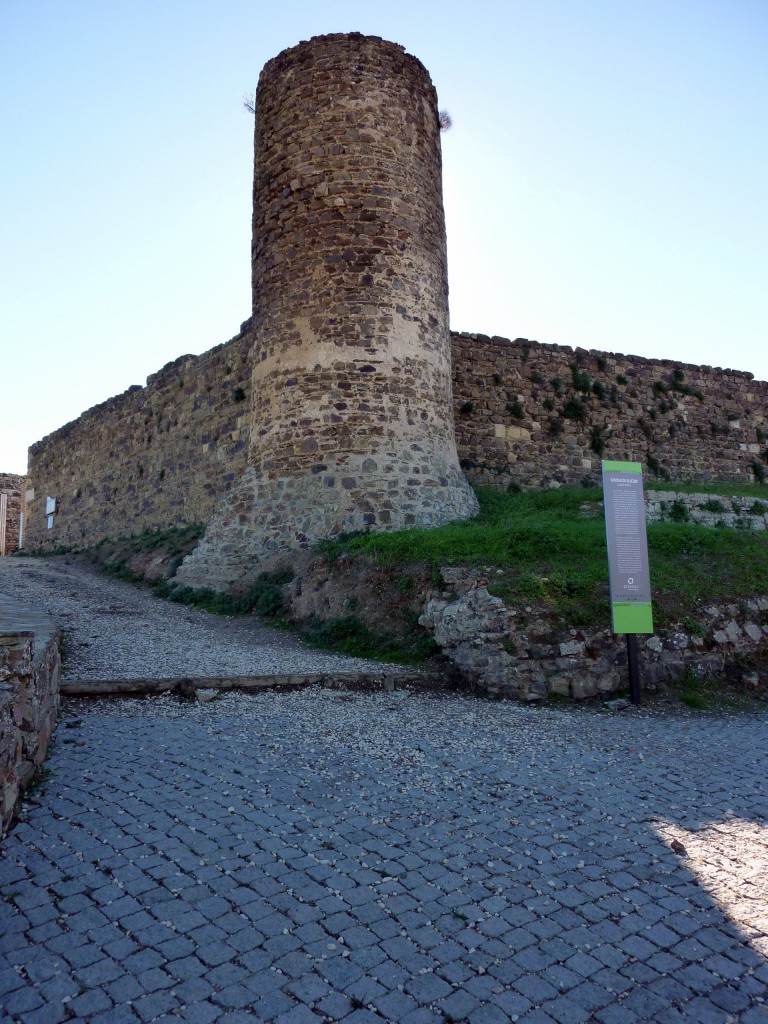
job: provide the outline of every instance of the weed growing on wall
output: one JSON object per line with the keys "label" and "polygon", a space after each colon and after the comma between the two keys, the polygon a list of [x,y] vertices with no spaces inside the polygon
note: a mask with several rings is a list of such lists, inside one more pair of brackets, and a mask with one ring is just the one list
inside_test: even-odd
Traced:
{"label": "weed growing on wall", "polygon": [[519,399],[514,399],[516,400],[507,403],[506,408],[507,412],[515,419],[523,419],[525,415],[524,407],[522,403]]}
{"label": "weed growing on wall", "polygon": [[605,440],[603,432],[603,428],[600,425],[596,424],[592,426],[590,433],[590,450],[600,457],[602,456],[605,450]]}
{"label": "weed growing on wall", "polygon": [[566,403],[563,409],[563,415],[567,418],[580,422],[585,421],[587,414],[587,408],[585,402],[574,395]]}
{"label": "weed growing on wall", "polygon": [[571,365],[572,383],[574,390],[586,394],[590,393],[592,385],[589,375],[584,371],[579,368],[578,364]]}

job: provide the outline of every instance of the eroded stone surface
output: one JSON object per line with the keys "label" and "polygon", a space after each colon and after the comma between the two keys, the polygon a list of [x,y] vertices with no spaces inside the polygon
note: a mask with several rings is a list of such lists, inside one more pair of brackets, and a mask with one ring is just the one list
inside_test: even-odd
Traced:
{"label": "eroded stone surface", "polygon": [[[625,639],[606,629],[564,629],[553,622],[545,607],[514,608],[488,592],[488,576],[474,569],[451,567],[442,570],[446,589],[431,592],[419,622],[432,632],[443,653],[454,663],[463,681],[474,688],[496,696],[515,696],[532,702],[552,694],[582,699],[628,687]],[[721,673],[727,668],[735,678],[756,677],[751,687],[766,681],[765,656],[768,632],[762,622],[768,599],[759,596],[737,604],[711,605],[701,611],[706,617],[694,634],[678,630],[643,638],[642,677],[649,690],[679,680],[687,671],[702,679]],[[761,660],[756,670],[748,670],[740,660],[743,655]]]}

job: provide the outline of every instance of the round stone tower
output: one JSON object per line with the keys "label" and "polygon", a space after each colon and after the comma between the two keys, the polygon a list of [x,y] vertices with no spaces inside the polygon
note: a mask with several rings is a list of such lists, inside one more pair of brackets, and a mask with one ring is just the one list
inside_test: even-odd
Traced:
{"label": "round stone tower", "polygon": [[253,304],[253,386],[249,468],[217,512],[199,548],[183,565],[178,577],[194,585],[231,586],[280,551],[305,546],[343,531],[436,525],[476,514],[476,501],[459,468],[453,429],[445,231],[442,197],[440,133],[435,91],[425,67],[399,45],[357,33],[318,36],[283,52],[264,66],[257,89],[252,258]]}

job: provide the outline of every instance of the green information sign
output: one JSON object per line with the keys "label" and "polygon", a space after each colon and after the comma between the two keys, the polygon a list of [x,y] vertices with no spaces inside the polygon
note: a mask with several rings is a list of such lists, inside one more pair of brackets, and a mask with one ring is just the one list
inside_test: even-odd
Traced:
{"label": "green information sign", "polygon": [[613,631],[622,634],[653,633],[652,608],[641,463],[604,460],[602,468]]}

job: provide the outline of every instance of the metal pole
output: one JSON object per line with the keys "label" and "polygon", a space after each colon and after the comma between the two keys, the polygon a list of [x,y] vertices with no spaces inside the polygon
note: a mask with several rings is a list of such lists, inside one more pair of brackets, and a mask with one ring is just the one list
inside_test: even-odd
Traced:
{"label": "metal pole", "polygon": [[633,705],[640,705],[642,701],[641,694],[641,684],[637,638],[636,634],[626,634],[627,653],[629,672],[630,694],[630,698]]}

